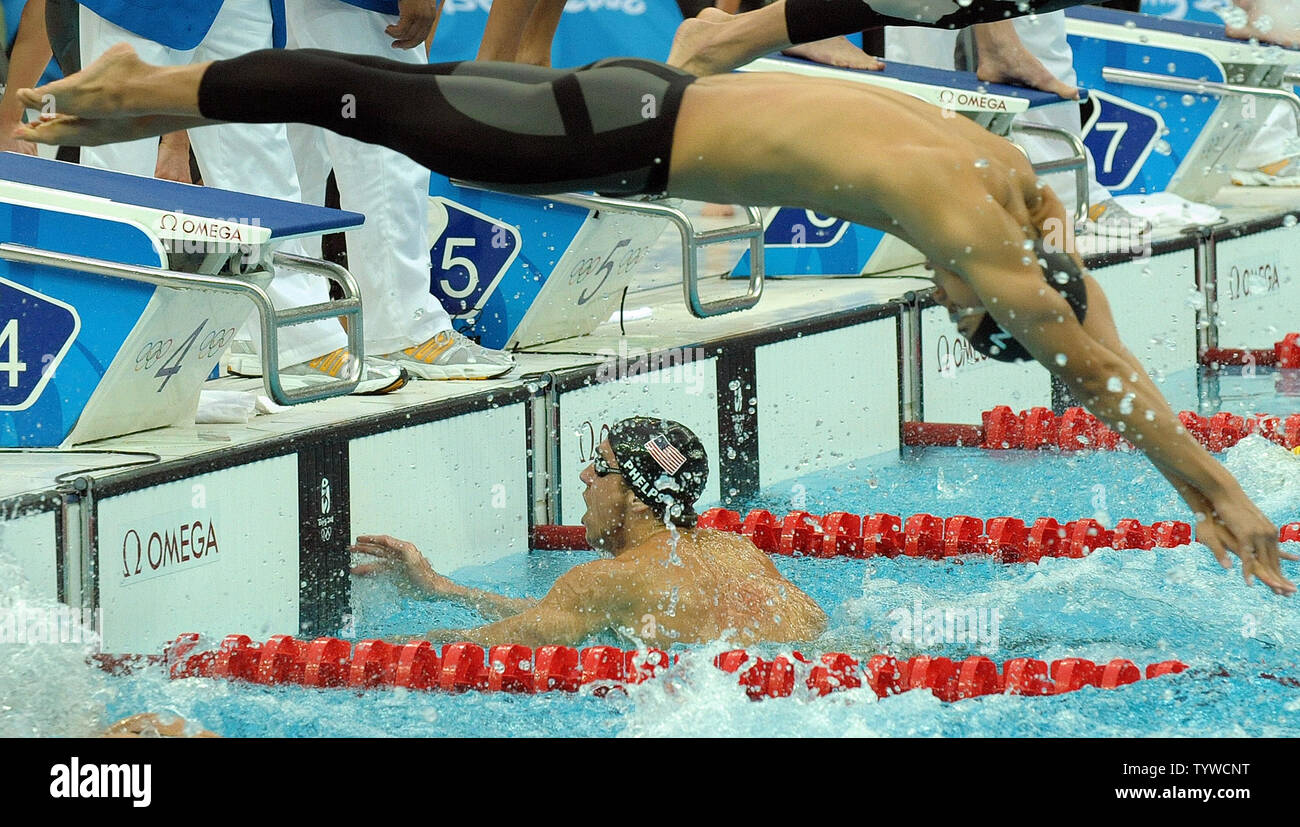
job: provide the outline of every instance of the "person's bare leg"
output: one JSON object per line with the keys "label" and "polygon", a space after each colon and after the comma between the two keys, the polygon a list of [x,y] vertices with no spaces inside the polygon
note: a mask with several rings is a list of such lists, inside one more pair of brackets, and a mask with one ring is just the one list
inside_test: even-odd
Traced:
{"label": "person's bare leg", "polygon": [[477,55],[475,60],[514,62],[523,40],[525,28],[540,0],[495,0],[491,8]]}
{"label": "person's bare leg", "polygon": [[716,15],[724,13],[706,9],[699,17],[685,20],[677,30],[667,62],[688,72],[701,76],[727,72],[756,58],[791,46],[785,20],[785,3],[779,1],[751,12],[722,18]]}
{"label": "person's bare leg", "polygon": [[1057,78],[1044,66],[1040,60],[1025,48],[1011,20],[980,24],[973,27],[978,57],[977,77],[984,82],[1018,85],[1054,93],[1065,99],[1078,99],[1078,90]]}
{"label": "person's bare leg", "polygon": [[514,58],[515,62],[544,66],[550,66],[554,37],[562,16],[566,0],[538,0],[536,5],[525,26],[521,42]]}

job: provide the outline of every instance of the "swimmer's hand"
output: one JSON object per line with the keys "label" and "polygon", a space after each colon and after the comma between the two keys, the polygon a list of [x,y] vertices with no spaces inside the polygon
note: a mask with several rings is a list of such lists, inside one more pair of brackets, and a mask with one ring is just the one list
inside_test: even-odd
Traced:
{"label": "swimmer's hand", "polygon": [[1196,516],[1196,539],[1208,547],[1224,569],[1232,569],[1231,554],[1241,558],[1244,581],[1251,586],[1256,577],[1276,594],[1290,596],[1296,592],[1296,586],[1281,573],[1280,559],[1300,560],[1300,556],[1279,549],[1278,529],[1240,489],[1228,492],[1213,502],[1197,490],[1179,486],[1180,492]]}
{"label": "swimmer's hand", "polygon": [[434,596],[444,596],[455,588],[455,583],[448,578],[434,572],[427,560],[414,544],[385,535],[364,535],[357,537],[356,543],[349,548],[350,553],[367,555],[376,558],[375,562],[356,565],[351,570],[354,575],[364,576],[385,571],[400,572],[414,585]]}
{"label": "swimmer's hand", "polygon": [[436,0],[399,0],[399,19],[397,23],[387,26],[384,32],[394,39],[392,47],[396,49],[410,49],[425,43],[437,20],[439,4]]}

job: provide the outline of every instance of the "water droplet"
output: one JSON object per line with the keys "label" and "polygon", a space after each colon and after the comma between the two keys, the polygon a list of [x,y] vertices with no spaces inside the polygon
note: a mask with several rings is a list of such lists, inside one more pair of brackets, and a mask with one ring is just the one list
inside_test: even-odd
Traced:
{"label": "water droplet", "polygon": [[1060,366],[1064,366],[1067,364],[1068,360],[1065,354],[1061,353],[1057,353],[1055,358],[1055,362]]}
{"label": "water droplet", "polygon": [[974,166],[977,168],[987,168],[989,165],[988,159],[981,158],[974,161]]}
{"label": "water droplet", "polygon": [[1184,94],[1181,98],[1181,103],[1185,106],[1190,106],[1194,105],[1196,101],[1194,96],[1190,94]]}
{"label": "water droplet", "polygon": [[1288,227],[1294,227],[1297,223],[1297,217],[1292,214],[1287,214],[1283,219],[1283,226]]}
{"label": "water droplet", "polygon": [[1107,382],[1107,390],[1114,393],[1117,393],[1123,390],[1123,384],[1121,379],[1117,376],[1111,376]]}

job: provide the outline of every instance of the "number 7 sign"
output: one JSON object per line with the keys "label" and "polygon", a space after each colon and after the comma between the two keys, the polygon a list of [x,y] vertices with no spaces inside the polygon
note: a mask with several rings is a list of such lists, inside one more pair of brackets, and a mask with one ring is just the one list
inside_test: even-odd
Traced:
{"label": "number 7 sign", "polygon": [[37,400],[80,331],[80,319],[75,309],[70,305],[0,277],[0,410],[19,411],[27,409]]}
{"label": "number 7 sign", "polygon": [[1165,130],[1163,118],[1156,111],[1092,88],[1088,96],[1094,101],[1092,114],[1083,128],[1083,139],[1095,162],[1098,183],[1110,190],[1123,190],[1132,184]]}

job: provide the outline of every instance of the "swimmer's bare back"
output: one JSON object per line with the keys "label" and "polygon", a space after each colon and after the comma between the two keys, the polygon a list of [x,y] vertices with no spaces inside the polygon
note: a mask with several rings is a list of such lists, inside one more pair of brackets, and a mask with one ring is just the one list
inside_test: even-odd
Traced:
{"label": "swimmer's bare back", "polygon": [[615,558],[638,595],[630,604],[624,630],[647,644],[665,646],[675,643],[700,643],[725,639],[741,645],[757,642],[800,642],[815,639],[826,627],[826,613],[805,593],[781,575],[769,558],[745,537],[708,529],[681,530],[675,543],[667,532],[656,534],[641,545]]}

